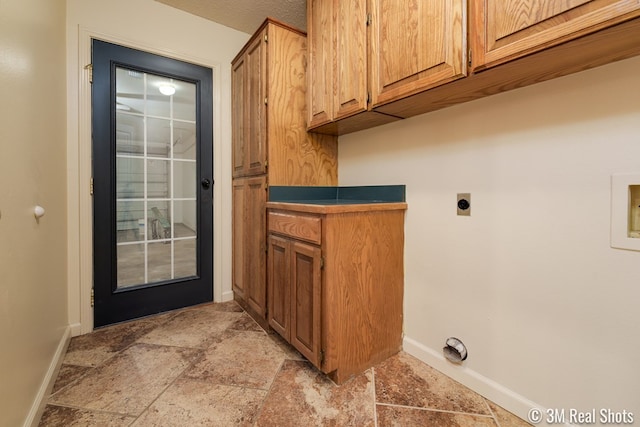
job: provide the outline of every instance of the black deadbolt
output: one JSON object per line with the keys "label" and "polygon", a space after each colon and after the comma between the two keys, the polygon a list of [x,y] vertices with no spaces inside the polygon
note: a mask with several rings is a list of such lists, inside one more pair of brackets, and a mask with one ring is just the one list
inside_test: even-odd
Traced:
{"label": "black deadbolt", "polygon": [[211,181],[210,180],[205,178],[201,182],[202,187],[205,189],[209,189],[211,185]]}
{"label": "black deadbolt", "polygon": [[462,210],[466,210],[470,207],[470,203],[465,199],[460,199],[457,204],[458,208]]}

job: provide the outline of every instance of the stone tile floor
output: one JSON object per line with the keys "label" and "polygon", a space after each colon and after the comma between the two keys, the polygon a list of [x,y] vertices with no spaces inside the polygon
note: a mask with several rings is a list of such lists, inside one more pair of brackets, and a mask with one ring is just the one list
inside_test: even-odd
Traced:
{"label": "stone tile floor", "polygon": [[530,425],[413,357],[402,352],[338,387],[303,359],[301,355],[276,335],[266,333],[234,302],[209,304],[158,315],[105,328],[72,339],[39,426],[306,426],[402,426],[484,426],[501,427]]}

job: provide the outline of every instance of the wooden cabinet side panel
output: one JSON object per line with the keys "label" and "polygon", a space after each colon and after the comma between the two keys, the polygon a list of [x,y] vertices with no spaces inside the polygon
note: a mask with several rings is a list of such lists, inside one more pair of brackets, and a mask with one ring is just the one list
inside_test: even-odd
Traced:
{"label": "wooden cabinet side panel", "polygon": [[307,5],[308,60],[308,94],[307,98],[308,118],[308,127],[311,128],[328,122],[333,119],[333,81],[334,77],[333,52],[333,1],[317,0],[308,0]]}
{"label": "wooden cabinet side panel", "polygon": [[245,257],[244,261],[246,265],[245,276],[245,300],[254,311],[263,317],[266,315],[266,225],[266,175],[254,178],[248,178],[247,183],[245,203],[246,203],[246,220],[244,224],[246,234],[245,249]]}
{"label": "wooden cabinet side panel", "polygon": [[308,133],[305,122],[306,110],[306,65],[307,50],[306,37],[298,33],[279,27],[269,27],[269,101],[268,105],[269,161],[269,185],[337,185],[338,139],[334,136]]}
{"label": "wooden cabinet side panel", "polygon": [[372,2],[371,12],[372,16],[370,48],[370,87],[374,107],[451,81],[466,75],[467,39],[466,0],[435,1],[377,0]]}
{"label": "wooden cabinet side panel", "polygon": [[268,241],[269,246],[268,267],[268,309],[269,324],[273,329],[288,341],[291,340],[290,330],[291,312],[290,314],[291,302],[290,292],[291,282],[291,278],[290,261],[291,257],[290,240],[275,236],[270,235]]}
{"label": "wooden cabinet side panel", "polygon": [[246,240],[245,233],[246,213],[245,209],[246,179],[234,179],[232,187],[232,201],[233,205],[232,212],[232,262],[233,266],[232,273],[232,288],[236,295],[241,298],[245,298],[245,240]]}
{"label": "wooden cabinet side panel", "polygon": [[306,37],[296,32],[275,26],[269,27],[268,58],[268,131],[269,185],[337,185],[337,137],[308,133],[306,129],[306,60],[307,54]]}
{"label": "wooden cabinet side panel", "polygon": [[383,360],[401,349],[402,343],[404,273],[403,264],[404,232],[404,210],[327,215],[324,241],[325,259],[324,273],[325,278],[324,301],[325,318],[323,326],[326,335],[326,372],[336,368],[335,380],[339,382]]}
{"label": "wooden cabinet side panel", "polygon": [[473,68],[478,70],[496,65],[582,36],[625,21],[640,16],[640,3],[636,0],[569,0],[562,2],[551,0],[485,0],[471,3],[472,24],[470,28],[470,36],[473,40],[474,57]]}
{"label": "wooden cabinet side panel", "polygon": [[291,271],[292,275],[291,282],[291,344],[313,364],[320,368],[321,334],[320,312],[321,308],[321,251],[319,247],[294,241],[291,242]]}
{"label": "wooden cabinet side panel", "polygon": [[335,38],[335,85],[334,100],[335,119],[346,117],[367,109],[367,14],[366,0],[336,1],[335,10],[333,15]]}

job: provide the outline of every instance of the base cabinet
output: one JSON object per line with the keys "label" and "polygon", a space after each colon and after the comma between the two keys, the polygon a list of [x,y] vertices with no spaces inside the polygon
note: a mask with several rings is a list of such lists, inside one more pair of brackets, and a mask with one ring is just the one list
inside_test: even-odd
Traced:
{"label": "base cabinet", "polygon": [[404,215],[405,203],[334,206],[327,207],[268,202],[268,324],[317,367],[339,384],[398,352],[402,345]]}
{"label": "base cabinet", "polygon": [[321,362],[320,327],[321,279],[321,251],[319,247],[291,239],[270,235],[269,240],[269,325],[295,347],[298,351],[315,365],[319,366]]}

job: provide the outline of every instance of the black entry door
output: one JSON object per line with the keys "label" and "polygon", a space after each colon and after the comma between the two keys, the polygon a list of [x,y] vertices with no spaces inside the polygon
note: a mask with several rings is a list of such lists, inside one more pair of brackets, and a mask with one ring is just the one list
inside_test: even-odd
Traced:
{"label": "black entry door", "polygon": [[93,81],[92,88],[92,132],[94,272],[94,323],[96,327],[213,300],[212,177],[212,69],[100,41],[94,40],[92,44]]}

